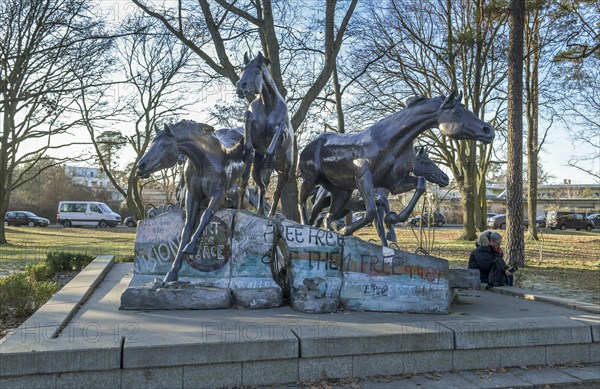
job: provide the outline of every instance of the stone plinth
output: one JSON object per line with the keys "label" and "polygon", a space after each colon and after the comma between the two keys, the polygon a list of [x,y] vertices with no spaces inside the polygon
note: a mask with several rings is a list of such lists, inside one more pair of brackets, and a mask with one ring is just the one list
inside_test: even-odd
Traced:
{"label": "stone plinth", "polygon": [[233,293],[234,304],[239,307],[246,308],[268,308],[281,306],[283,302],[283,292],[276,280],[283,266],[274,253],[278,235],[276,222],[266,217],[243,211],[236,213],[233,231],[231,269],[231,278],[229,286]]}
{"label": "stone plinth", "polygon": [[336,312],[339,307],[339,299],[342,282],[342,253],[344,240],[342,236],[336,233],[283,220],[280,227],[282,255],[286,258],[289,268],[288,274],[290,289],[290,296],[292,308],[303,312],[316,313]]}
{"label": "stone plinth", "polygon": [[344,307],[350,310],[379,311],[420,313],[448,313],[451,295],[449,281],[449,268],[448,261],[430,256],[419,255],[371,244],[354,237],[347,237],[344,241],[344,278],[341,293],[341,302]]}
{"label": "stone plinth", "polygon": [[166,286],[160,282],[169,269],[179,247],[179,233],[183,227],[184,215],[182,211],[174,211],[140,223],[135,249],[136,255],[134,276],[122,299],[122,309],[203,309],[235,307],[252,309],[278,307],[283,303],[284,289],[289,295],[292,308],[299,311],[311,313],[337,312],[340,306],[348,310],[423,313],[448,313],[453,287],[475,287],[479,281],[478,275],[471,271],[463,271],[451,275],[447,260],[386,248],[351,237],[344,237],[334,232],[303,225],[288,220],[272,219],[244,211],[222,210],[217,212],[199,240],[195,254],[185,256],[178,283]]}

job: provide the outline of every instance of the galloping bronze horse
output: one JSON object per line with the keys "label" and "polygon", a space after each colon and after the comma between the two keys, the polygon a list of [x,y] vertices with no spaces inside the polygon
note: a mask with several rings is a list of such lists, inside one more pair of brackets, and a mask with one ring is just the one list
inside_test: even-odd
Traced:
{"label": "galloping bronze horse", "polygon": [[252,162],[252,176],[259,188],[259,213],[264,214],[264,198],[266,189],[269,184],[273,167],[277,173],[277,183],[269,216],[274,216],[283,189],[289,178],[293,164],[293,148],[294,132],[290,122],[289,114],[285,100],[279,92],[271,75],[269,68],[270,60],[260,53],[251,61],[245,53],[243,72],[237,84],[237,93],[240,98],[245,98],[258,95],[250,104],[244,116],[245,128],[245,160],[248,170],[244,171],[245,182],[249,176],[250,162]]}
{"label": "galloping bronze horse", "polygon": [[[176,257],[170,270],[164,278],[164,282],[177,281],[184,254],[195,254],[197,241],[208,224],[225,199],[228,192],[234,190],[240,185],[245,166],[243,159],[243,132],[241,128],[214,130],[211,126],[191,121],[182,121],[170,127],[165,125],[163,131],[158,131],[149,149],[137,164],[137,174],[144,179],[156,171],[174,166],[177,162],[180,153],[188,157],[184,170],[184,177],[186,190],[185,199],[186,219]],[[198,216],[202,207],[206,208],[198,220]],[[195,230],[192,236],[192,229],[196,226]]]}
{"label": "galloping bronze horse", "polygon": [[[426,178],[410,176],[404,163],[398,163],[396,156],[409,152],[416,137],[428,129],[438,127],[443,135],[456,139],[478,140],[484,143],[491,143],[494,137],[494,131],[491,126],[478,118],[460,103],[461,96],[455,90],[447,97],[427,98],[417,97],[410,99],[406,108],[376,123],[362,132],[353,134],[324,133],[308,144],[300,155],[299,167],[301,182],[299,204],[303,224],[307,221],[306,201],[317,184],[331,192],[331,204],[329,214],[325,221],[328,226],[328,218],[341,212],[351,195],[353,190],[357,188],[364,200],[366,212],[364,217],[339,231],[347,236],[374,220],[376,216],[376,209],[374,188],[383,188],[389,190],[392,194],[401,193],[409,182],[416,180],[416,191],[406,208],[399,214],[391,214],[385,217],[385,224],[393,224],[407,220],[426,187]],[[382,243],[387,246],[387,240],[383,236]]]}
{"label": "galloping bronze horse", "polygon": [[[401,162],[405,164],[407,170],[413,173],[415,176],[410,176],[406,178],[406,185],[400,188],[397,194],[407,192],[416,188],[418,179],[416,176],[422,176],[425,180],[436,184],[443,188],[449,184],[449,177],[430,159],[426,147],[421,147],[416,153],[412,147],[397,158],[397,162]],[[387,198],[389,194],[389,190],[382,188],[375,188],[375,198],[377,209],[376,227],[378,231],[378,235],[383,242],[383,237],[384,231],[379,229],[383,227],[384,217],[390,214],[390,206]],[[308,224],[313,225],[320,212],[331,203],[331,194],[321,186],[315,197]],[[350,211],[365,211],[365,202],[358,191],[354,190],[348,202],[340,214],[331,216],[335,221],[343,217]],[[386,224],[388,232],[384,237],[389,241],[396,242],[396,237],[393,224]]]}

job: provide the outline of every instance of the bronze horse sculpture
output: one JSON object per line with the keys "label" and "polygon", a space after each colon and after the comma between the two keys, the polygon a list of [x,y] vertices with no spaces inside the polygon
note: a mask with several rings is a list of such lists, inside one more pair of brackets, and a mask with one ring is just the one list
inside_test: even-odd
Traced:
{"label": "bronze horse sculpture", "polygon": [[[453,91],[448,97],[425,98],[419,97],[411,98],[405,108],[378,122],[360,133],[350,134],[324,133],[308,144],[300,154],[299,171],[301,180],[299,203],[302,222],[306,224],[307,220],[306,202],[315,186],[320,185],[331,193],[331,204],[329,212],[325,219],[325,224],[329,225],[328,219],[342,211],[354,189],[357,189],[364,200],[366,212],[363,218],[344,227],[340,232],[348,236],[374,220],[377,212],[375,200],[375,188],[382,188],[388,190],[393,194],[402,193],[407,184],[416,181],[415,193],[405,209],[398,214],[391,213],[385,217],[385,224],[395,224],[407,220],[426,187],[426,178],[411,176],[405,163],[398,163],[396,157],[410,150],[416,137],[430,128],[438,127],[442,135],[455,139],[477,140],[486,144],[491,143],[494,138],[494,131],[490,125],[482,121],[460,103],[462,96]],[[383,246],[387,246],[385,235],[382,239]]]}
{"label": "bronze horse sculpture", "polygon": [[289,178],[293,164],[293,150],[294,132],[291,125],[287,105],[283,97],[279,92],[271,75],[269,68],[270,60],[260,53],[251,61],[245,53],[244,58],[244,68],[236,87],[238,96],[243,99],[258,95],[250,104],[244,116],[245,146],[245,161],[248,169],[244,173],[244,183],[248,179],[251,161],[252,163],[252,176],[259,189],[259,214],[265,214],[264,198],[273,168],[277,173],[277,183],[269,216],[274,216],[283,189]]}
{"label": "bronze horse sculpture", "polygon": [[[405,153],[397,157],[397,163],[400,159],[410,171],[416,176],[423,176],[425,180],[436,184],[443,188],[449,184],[449,177],[430,159],[426,148],[422,147],[416,152],[412,147],[407,149]],[[376,227],[379,228],[384,220],[384,217],[390,214],[390,206],[387,198],[389,194],[389,190],[382,188],[375,188],[375,200],[377,208],[377,219]],[[320,212],[331,203],[331,196],[329,192],[320,186],[313,202],[313,206],[308,223],[313,226]],[[348,212],[365,211],[365,205],[364,201],[357,190],[354,190],[348,202],[340,214],[332,216],[334,220],[344,217]],[[416,188],[418,179],[415,176],[414,179],[406,178],[406,186],[399,189],[402,193],[407,192]],[[388,233],[385,236],[388,241],[396,242],[396,237],[393,224],[386,224]],[[378,235],[383,242],[382,235],[386,232],[378,230]]]}
{"label": "bronze horse sculpture", "polygon": [[[228,193],[236,190],[241,183],[245,165],[243,158],[244,135],[242,128],[214,130],[211,126],[184,120],[171,126],[165,125],[163,130],[157,132],[149,149],[137,164],[137,175],[144,178],[157,171],[174,166],[177,162],[180,153],[189,158],[184,167],[185,193],[185,222],[176,256],[171,269],[164,278],[165,282],[177,281],[184,254],[195,255],[197,241],[217,210],[221,207]],[[198,217],[202,208],[205,208],[200,217]]]}

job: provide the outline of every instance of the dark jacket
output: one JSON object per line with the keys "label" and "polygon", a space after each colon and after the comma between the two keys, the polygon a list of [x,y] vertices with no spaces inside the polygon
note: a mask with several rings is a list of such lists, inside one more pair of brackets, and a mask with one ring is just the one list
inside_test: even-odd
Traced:
{"label": "dark jacket", "polygon": [[470,255],[468,265],[468,269],[479,269],[481,282],[489,283],[489,275],[495,262],[502,272],[508,268],[502,257],[502,254],[493,250],[491,246],[478,246]]}

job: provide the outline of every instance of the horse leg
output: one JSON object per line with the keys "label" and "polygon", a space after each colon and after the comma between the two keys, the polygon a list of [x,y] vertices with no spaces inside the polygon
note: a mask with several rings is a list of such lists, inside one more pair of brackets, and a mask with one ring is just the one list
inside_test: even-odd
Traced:
{"label": "horse leg", "polygon": [[301,221],[302,224],[308,224],[308,219],[306,203],[312,192],[315,187],[316,183],[312,174],[310,177],[302,177],[299,192],[299,199],[298,204]]}
{"label": "horse leg", "polygon": [[319,187],[319,189],[316,195],[308,222],[309,225],[313,225],[316,220],[318,216],[322,211],[323,209],[331,204],[331,196],[329,192],[325,189],[323,187]]}
{"label": "horse leg", "polygon": [[243,160],[245,164],[244,170],[242,174],[242,181],[238,191],[239,197],[237,204],[237,209],[243,209],[243,201],[249,178],[252,166],[252,162],[254,158],[254,152],[251,135],[252,123],[252,114],[250,111],[246,111],[244,118],[244,149]]}
{"label": "horse leg", "polygon": [[184,253],[184,247],[188,242],[191,235],[192,229],[198,216],[200,208],[200,203],[193,200],[192,197],[188,190],[185,201],[186,205],[185,206],[186,215],[185,224],[181,234],[180,240],[175,260],[173,261],[171,269],[162,281],[166,282],[178,281],[178,273],[182,266],[182,262]]}
{"label": "horse leg", "polygon": [[258,206],[257,210],[260,215],[264,215],[265,204],[264,198],[266,190],[266,186],[263,180],[263,175],[262,171],[264,170],[263,156],[259,154],[254,154],[254,162],[252,168],[252,175],[253,179],[258,187]]}
{"label": "horse leg", "polygon": [[[282,161],[278,167],[277,182],[272,204],[271,205],[271,209],[268,216],[273,217],[275,216],[277,207],[280,200],[281,194],[285,186],[288,182],[291,171],[291,159],[283,158],[279,159]],[[291,158],[291,154],[289,157]]]}
{"label": "horse leg", "polygon": [[[361,219],[354,222],[344,228],[345,235],[349,235],[373,221],[377,215],[377,211],[374,196],[373,178],[371,173],[367,167],[366,161],[360,160],[355,160],[355,166],[356,170],[355,173],[357,188],[363,199],[365,204],[365,216]],[[378,231],[383,246],[387,246],[387,241],[382,227],[380,232]]]}
{"label": "horse leg", "polygon": [[[376,202],[378,214],[378,219],[382,224],[382,228],[386,215],[390,214],[390,207],[388,199],[384,196],[380,195],[376,195]],[[386,235],[386,240],[393,242],[397,242],[397,240],[393,224],[386,224],[387,229],[388,231]]]}
{"label": "horse leg", "polygon": [[212,196],[206,209],[202,214],[200,218],[199,224],[189,242],[184,248],[183,252],[189,254],[195,254],[197,247],[197,242],[204,230],[208,224],[212,219],[216,210],[224,196],[226,190],[222,189],[217,189],[219,190],[215,190]]}
{"label": "horse leg", "polygon": [[342,214],[347,203],[352,193],[351,190],[337,189],[331,191],[331,203],[329,211],[326,215],[323,221],[324,226],[326,229],[330,229],[330,222],[337,219]]}
{"label": "horse leg", "polygon": [[425,178],[420,176],[419,177],[407,176],[403,179],[405,179],[405,185],[411,184],[411,186],[414,181],[415,192],[405,209],[398,214],[394,212],[390,212],[385,218],[385,224],[394,224],[406,221],[410,216],[419,199],[426,189],[426,182]]}
{"label": "horse leg", "polygon": [[275,157],[274,159],[276,148],[280,143],[283,137],[284,131],[287,125],[285,122],[282,122],[276,126],[273,137],[266,151],[265,156],[264,162],[266,167],[272,167],[274,163]]}

